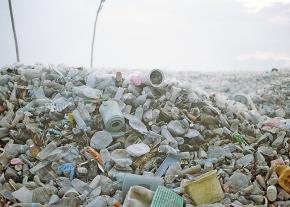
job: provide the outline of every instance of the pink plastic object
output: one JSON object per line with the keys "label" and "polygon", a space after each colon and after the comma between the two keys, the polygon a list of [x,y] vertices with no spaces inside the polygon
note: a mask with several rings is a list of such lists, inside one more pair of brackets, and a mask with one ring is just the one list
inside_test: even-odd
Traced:
{"label": "pink plastic object", "polygon": [[136,72],[132,74],[131,73],[130,80],[131,84],[135,85],[136,86],[140,86],[143,82],[142,78],[143,79],[141,74]]}
{"label": "pink plastic object", "polygon": [[15,158],[11,159],[10,163],[13,165],[18,165],[23,164],[22,160],[19,158]]}

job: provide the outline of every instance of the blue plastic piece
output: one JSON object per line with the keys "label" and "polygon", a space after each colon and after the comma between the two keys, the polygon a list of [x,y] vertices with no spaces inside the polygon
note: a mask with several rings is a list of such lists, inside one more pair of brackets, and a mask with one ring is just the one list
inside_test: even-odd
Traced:
{"label": "blue plastic piece", "polygon": [[70,175],[70,179],[71,181],[74,177],[75,173],[75,165],[72,163],[65,163],[61,165],[58,168],[58,172],[62,174],[67,173]]}

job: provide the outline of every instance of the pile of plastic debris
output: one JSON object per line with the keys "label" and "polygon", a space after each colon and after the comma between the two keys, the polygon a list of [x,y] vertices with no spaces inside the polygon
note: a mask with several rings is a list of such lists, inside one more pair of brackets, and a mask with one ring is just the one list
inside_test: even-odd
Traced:
{"label": "pile of plastic debris", "polygon": [[[129,74],[119,72],[106,74],[81,68],[72,68],[61,66],[45,66],[40,64],[32,66],[16,64],[0,68],[0,135],[1,149],[0,160],[0,205],[29,207],[44,206],[71,206],[104,207],[108,206],[143,207],[219,206],[248,206],[252,205],[271,206],[290,206],[290,156],[289,77],[290,71],[253,76],[252,80],[260,80],[253,88],[254,92],[247,95],[243,85],[237,86],[236,78],[224,75],[220,80],[227,80],[227,84],[215,88],[207,88],[214,76],[203,76],[203,87],[195,87],[198,81],[166,78],[161,70],[155,69],[149,72],[136,72]],[[241,83],[248,84],[249,76],[239,77]],[[234,90],[225,90],[226,87],[237,88]]]}

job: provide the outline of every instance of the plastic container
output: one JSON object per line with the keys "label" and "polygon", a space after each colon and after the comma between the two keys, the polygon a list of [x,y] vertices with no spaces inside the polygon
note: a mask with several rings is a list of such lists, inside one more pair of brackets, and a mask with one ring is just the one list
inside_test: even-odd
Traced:
{"label": "plastic container", "polygon": [[279,176],[278,183],[283,189],[289,193],[290,193],[290,166],[282,165],[278,165],[276,169],[276,171]]}
{"label": "plastic container", "polygon": [[106,129],[109,131],[120,131],[123,127],[125,123],[125,120],[123,115],[121,111],[117,102],[112,100],[108,100],[110,101],[103,102],[99,109],[100,112],[103,119],[104,124]]}
{"label": "plastic container", "polygon": [[193,201],[195,205],[207,204],[214,203],[223,199],[224,195],[219,181],[217,177],[217,172],[216,170],[212,170],[198,177],[187,185],[185,187],[185,192],[190,196]]}
{"label": "plastic container", "polygon": [[149,74],[149,75],[146,80],[145,83],[146,84],[150,85],[154,87],[160,87],[164,80],[164,75],[162,71],[158,69],[153,69]]}
{"label": "plastic container", "polygon": [[138,86],[142,85],[143,84],[155,87],[160,87],[162,84],[164,80],[164,75],[162,71],[158,69],[153,69],[148,73],[136,72],[130,75],[130,81],[133,85]]}
{"label": "plastic container", "polygon": [[175,147],[179,146],[178,145],[178,143],[175,139],[171,134],[167,128],[168,127],[164,126],[161,128],[161,135],[168,141],[170,146]]}

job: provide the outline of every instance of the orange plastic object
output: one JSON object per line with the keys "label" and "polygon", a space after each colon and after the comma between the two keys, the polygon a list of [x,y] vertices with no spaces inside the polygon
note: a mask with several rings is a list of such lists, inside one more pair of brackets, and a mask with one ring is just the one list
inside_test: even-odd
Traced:
{"label": "orange plastic object", "polygon": [[90,155],[102,165],[103,165],[103,161],[100,154],[95,150],[91,147],[87,147],[86,150],[89,154],[90,152]]}
{"label": "orange plastic object", "polygon": [[276,167],[276,171],[279,176],[278,183],[286,192],[290,193],[290,166],[284,165],[279,165]]}
{"label": "orange plastic object", "polygon": [[118,201],[116,201],[113,205],[113,207],[122,207],[121,203]]}

